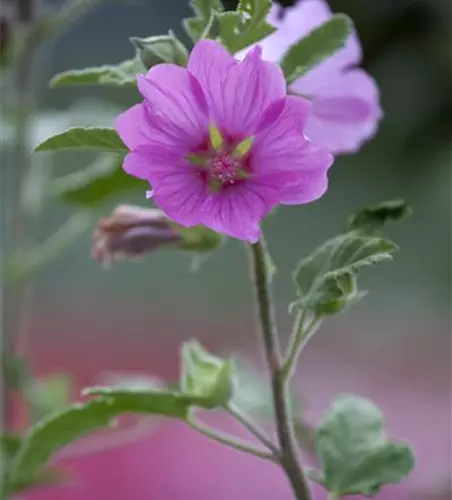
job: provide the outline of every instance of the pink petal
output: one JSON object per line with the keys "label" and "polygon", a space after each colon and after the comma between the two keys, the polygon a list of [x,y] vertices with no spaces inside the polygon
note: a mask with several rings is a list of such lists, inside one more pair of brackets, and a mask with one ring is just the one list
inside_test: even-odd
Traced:
{"label": "pink petal", "polygon": [[272,210],[277,203],[277,192],[274,188],[256,183],[250,181],[236,186],[232,186],[215,193],[211,193],[205,202],[203,209],[204,215],[202,223],[215,231],[237,238],[254,243],[260,238],[260,230],[259,223],[267,212]]}
{"label": "pink petal", "polygon": [[174,171],[179,171],[188,167],[183,160],[183,156],[176,150],[159,145],[147,145],[145,146],[140,146],[135,149],[126,156],[123,165],[125,172],[136,177],[147,180],[153,185],[163,177]]}
{"label": "pink petal", "polygon": [[251,161],[252,178],[264,185],[272,186],[278,190],[279,202],[286,204],[295,204],[311,202],[323,195],[327,188],[327,172],[332,163],[333,159],[325,148],[313,146],[302,133],[310,108],[309,103],[301,98],[290,96],[286,100],[285,109],[277,121],[262,133],[257,134],[253,146]]}
{"label": "pink petal", "polygon": [[174,144],[190,149],[196,147],[204,141],[208,133],[207,106],[204,94],[197,80],[184,68],[171,64],[160,64],[150,69],[146,76],[138,75],[138,89],[145,99],[146,109],[149,121],[158,134],[159,142],[163,142],[169,145]]}
{"label": "pink petal", "polygon": [[256,127],[264,110],[274,101],[285,96],[285,82],[280,68],[273,64],[262,61],[259,47],[249,53],[243,62],[239,65],[217,42],[205,40],[197,43],[190,57],[188,67],[191,73],[196,76],[202,87],[207,98],[212,120],[222,129],[223,133],[236,139],[250,136]]}
{"label": "pink petal", "polygon": [[328,86],[324,87],[313,100],[312,113],[308,120],[306,131],[309,138],[316,144],[326,146],[332,153],[344,153],[357,151],[362,143],[374,135],[382,113],[379,103],[379,93],[378,88],[373,79],[364,71],[357,69],[352,69],[330,77]]}
{"label": "pink petal", "polygon": [[154,139],[152,135],[152,126],[147,118],[144,104],[140,103],[133,106],[119,115],[116,119],[115,126],[116,130],[123,141],[130,150],[140,145],[146,144],[153,141]]}

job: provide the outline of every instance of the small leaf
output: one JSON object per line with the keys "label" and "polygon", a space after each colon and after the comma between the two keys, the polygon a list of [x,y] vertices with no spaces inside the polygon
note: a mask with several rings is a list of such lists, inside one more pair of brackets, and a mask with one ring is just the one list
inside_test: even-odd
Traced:
{"label": "small leaf", "polygon": [[313,252],[313,254],[300,262],[295,272],[294,278],[299,292],[300,298],[297,304],[318,314],[330,314],[338,312],[360,297],[355,276],[362,268],[370,266],[380,262],[393,259],[391,254],[399,248],[390,241],[382,238],[366,236],[353,232],[342,235],[330,240]]}
{"label": "small leaf", "polygon": [[69,70],[55,75],[48,84],[53,88],[58,87],[76,85],[93,85],[116,86],[122,86],[131,85],[136,86],[136,75],[145,72],[145,68],[139,59],[136,58],[127,60],[115,65],[106,65],[81,69]]}
{"label": "small leaf", "polygon": [[123,154],[129,151],[115,130],[110,128],[103,128],[91,127],[87,128],[79,127],[74,127],[53,136],[44,141],[35,148],[35,152],[44,151],[52,151],[70,149],[95,149],[112,152],[123,153]]}
{"label": "small leaf", "polygon": [[94,431],[110,426],[115,418],[126,413],[134,413],[165,416],[186,419],[190,406],[199,399],[168,391],[134,390],[118,390],[100,387],[88,389],[86,393],[98,397],[86,403],[78,403],[67,409],[51,415],[37,423],[27,434],[12,464],[11,481],[18,482],[36,476],[52,455],[73,441],[81,438]]}
{"label": "small leaf", "polygon": [[178,225],[174,223],[170,223],[173,228],[181,235],[182,239],[178,246],[178,248],[185,250],[204,253],[209,252],[221,246],[224,240],[223,236],[204,226],[197,226],[186,228]]}
{"label": "small leaf", "polygon": [[0,436],[0,447],[2,455],[6,456],[9,462],[15,455],[19,449],[21,445],[21,438],[19,435],[9,434],[5,434]]}
{"label": "small leaf", "polygon": [[391,200],[367,207],[366,207],[349,217],[347,228],[348,231],[359,231],[365,234],[373,235],[378,233],[388,221],[397,221],[402,220],[412,215],[412,209],[404,200]]}
{"label": "small leaf", "polygon": [[220,26],[220,36],[223,43],[233,54],[259,41],[274,32],[275,28],[266,22],[267,16],[271,8],[271,0],[240,0],[236,11],[232,12],[225,12],[218,15]]}
{"label": "small leaf", "polygon": [[182,66],[186,65],[188,57],[187,51],[185,47],[176,37],[171,30],[168,35],[155,36],[144,38],[132,37],[130,40],[136,49],[137,55],[143,66],[148,69],[157,64],[164,63],[173,63]]}
{"label": "small leaf", "polygon": [[336,399],[317,431],[317,449],[323,468],[323,476],[318,474],[310,477],[319,482],[329,491],[339,496],[361,494],[371,497],[378,493],[383,484],[395,484],[401,481],[414,467],[414,456],[408,444],[389,440],[384,431],[384,418],[380,410],[370,401],[364,398],[350,395],[346,395]]}
{"label": "small leaf", "polygon": [[183,20],[183,25],[186,32],[193,42],[197,42],[199,39],[207,37],[216,21],[215,13],[221,13],[224,9],[220,0],[191,0],[190,5],[195,14],[195,17],[188,18]]}
{"label": "small leaf", "polygon": [[47,191],[48,196],[61,199],[62,201],[70,204],[88,207],[98,204],[112,197],[134,190],[145,190],[147,186],[145,182],[132,176],[127,175],[122,169],[123,157],[118,157],[107,154],[99,157],[88,167],[58,179],[54,181],[48,186]]}
{"label": "small leaf", "polygon": [[206,351],[195,341],[191,341],[184,344],[182,350],[183,369],[181,381],[182,393],[191,395],[204,399],[204,408],[212,408],[225,405],[233,396],[235,384],[235,379],[234,366],[230,360],[223,360],[210,354]]}
{"label": "small leaf", "polygon": [[342,14],[335,14],[326,22],[314,30],[291,47],[283,57],[280,64],[286,79],[288,85],[289,85],[339,50],[343,48],[352,30],[353,26],[351,20],[346,16]]}

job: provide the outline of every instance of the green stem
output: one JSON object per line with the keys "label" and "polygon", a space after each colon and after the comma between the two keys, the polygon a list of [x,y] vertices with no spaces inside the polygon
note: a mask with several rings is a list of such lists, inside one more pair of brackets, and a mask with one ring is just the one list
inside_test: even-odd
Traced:
{"label": "green stem", "polygon": [[264,241],[262,237],[259,242],[250,245],[251,265],[251,273],[254,284],[260,325],[261,335],[263,342],[266,360],[270,371],[273,400],[276,419],[276,427],[280,448],[279,461],[289,480],[297,500],[311,500],[311,495],[306,477],[298,461],[297,449],[292,420],[288,404],[287,384],[283,375],[280,349],[271,294],[271,275],[267,266],[267,255]]}
{"label": "green stem", "polygon": [[305,310],[301,310],[296,317],[289,345],[283,367],[283,375],[286,380],[290,381],[292,375],[296,365],[296,362],[300,354],[303,349],[320,326],[322,319],[315,315],[306,328],[305,324],[307,317]]}
{"label": "green stem", "polygon": [[239,440],[234,437],[222,432],[216,430],[198,421],[192,416],[187,421],[188,425],[193,429],[199,432],[205,436],[222,444],[235,449],[258,457],[264,459],[272,461],[277,461],[277,457],[273,454],[255,447],[245,442]]}
{"label": "green stem", "polygon": [[275,445],[262,429],[256,424],[245,414],[242,411],[239,407],[232,403],[227,405],[226,410],[252,434],[258,439],[271,451],[276,454],[280,453],[278,449]]}

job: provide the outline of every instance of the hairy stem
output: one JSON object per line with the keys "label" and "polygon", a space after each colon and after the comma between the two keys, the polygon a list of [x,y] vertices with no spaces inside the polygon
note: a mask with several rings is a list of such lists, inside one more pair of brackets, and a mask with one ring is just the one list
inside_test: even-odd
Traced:
{"label": "hairy stem", "polygon": [[188,425],[193,429],[199,432],[210,439],[237,450],[271,461],[277,461],[275,454],[262,450],[225,433],[218,431],[196,420],[194,416],[191,416],[187,421]]}
{"label": "hairy stem", "polygon": [[258,439],[271,451],[276,454],[280,453],[275,445],[262,429],[256,424],[246,415],[242,411],[237,405],[231,403],[227,405],[226,410],[252,434]]}
{"label": "hairy stem", "polygon": [[287,386],[283,371],[279,341],[275,321],[273,304],[271,294],[271,276],[268,270],[265,244],[262,238],[259,242],[250,245],[251,263],[251,272],[254,285],[262,340],[264,346],[265,356],[270,372],[274,408],[276,419],[276,427],[280,447],[279,460],[289,480],[297,500],[312,500],[307,480],[298,461],[297,447],[288,402]]}
{"label": "hairy stem", "polygon": [[305,326],[307,316],[304,309],[297,314],[287,352],[283,366],[283,377],[289,382],[295,368],[297,360],[301,352],[311,338],[320,326],[322,319],[314,316],[309,324]]}

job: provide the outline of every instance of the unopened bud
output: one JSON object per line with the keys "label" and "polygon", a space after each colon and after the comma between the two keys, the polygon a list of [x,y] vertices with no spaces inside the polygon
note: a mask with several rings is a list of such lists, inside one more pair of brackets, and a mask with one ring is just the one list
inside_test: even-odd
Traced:
{"label": "unopened bud", "polygon": [[94,232],[92,254],[93,258],[108,266],[116,258],[133,259],[161,248],[179,245],[182,237],[173,227],[166,216],[159,209],[148,209],[127,205],[121,205],[116,208],[110,217],[100,219]]}

